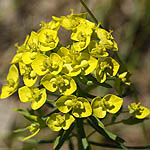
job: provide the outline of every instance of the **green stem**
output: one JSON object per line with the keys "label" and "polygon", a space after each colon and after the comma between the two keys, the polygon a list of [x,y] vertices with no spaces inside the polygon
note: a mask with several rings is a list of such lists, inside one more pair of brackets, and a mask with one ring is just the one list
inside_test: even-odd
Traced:
{"label": "green stem", "polygon": [[83,125],[83,119],[76,119],[77,126],[78,136],[78,150],[90,150],[90,146],[87,140]]}
{"label": "green stem", "polygon": [[74,145],[71,138],[69,138],[68,141],[68,145],[70,150],[74,150]]}
{"label": "green stem", "polygon": [[96,130],[92,131],[87,137],[88,138],[93,135],[96,131]]}
{"label": "green stem", "polygon": [[122,111],[119,113],[129,113],[128,109],[127,111]]}
{"label": "green stem", "polygon": [[[80,96],[82,96],[93,99],[94,98],[97,96],[90,94],[83,91],[77,83],[76,82],[78,89],[78,93],[75,95]],[[77,92],[77,91],[76,90],[76,92]]]}
{"label": "green stem", "polygon": [[[69,129],[65,131],[64,129],[61,134],[61,130],[60,133],[58,136],[60,136],[59,142],[56,146],[55,144],[53,148],[56,150],[60,150],[61,147],[69,136],[69,135],[72,131],[75,125],[76,124],[72,124]],[[56,141],[56,140],[55,139],[55,141]],[[58,142],[58,141],[57,140],[57,142]]]}
{"label": "green stem", "polygon": [[[114,148],[119,149],[122,148],[118,145],[108,144],[102,143],[98,143],[91,141],[89,141],[89,145],[90,144],[97,146],[105,147],[110,148]],[[150,149],[150,145],[146,145],[148,146],[125,146],[126,148],[131,149]],[[54,140],[41,140],[37,141],[39,144],[44,144],[53,143]]]}
{"label": "green stem", "polygon": [[91,11],[86,5],[83,1],[84,0],[80,0],[81,3],[86,10],[89,14],[95,23],[98,24],[98,21]]}
{"label": "green stem", "polygon": [[[117,145],[108,144],[102,143],[98,143],[91,141],[89,141],[90,144],[98,146],[110,148],[121,149],[121,146]],[[150,145],[146,145],[148,146],[124,146],[128,149],[133,149],[131,150],[136,149],[150,149]]]}
{"label": "green stem", "polygon": [[146,130],[143,122],[141,124],[143,132],[144,139],[144,143],[146,147],[147,145],[146,134]]}
{"label": "green stem", "polygon": [[105,127],[108,126],[116,124],[122,123],[122,121],[119,121],[117,122],[105,124]]}

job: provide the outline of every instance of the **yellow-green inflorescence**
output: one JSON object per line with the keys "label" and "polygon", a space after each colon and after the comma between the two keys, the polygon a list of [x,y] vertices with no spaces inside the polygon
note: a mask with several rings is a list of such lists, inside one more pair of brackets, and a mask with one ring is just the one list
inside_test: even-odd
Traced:
{"label": "yellow-green inflorescence", "polygon": [[129,105],[128,104],[129,113],[130,113],[135,117],[139,119],[142,119],[148,116],[149,114],[150,116],[150,110],[149,109],[145,107],[140,105],[142,103],[139,102],[137,103],[133,103]]}
{"label": "yellow-green inflorescence", "polygon": [[[92,73],[100,84],[106,81],[108,77],[110,78],[114,77],[118,78],[116,85],[117,90],[122,82],[128,85],[131,84],[126,80],[127,72],[125,72],[119,75],[118,73],[120,66],[118,62],[109,55],[114,51],[118,51],[117,45],[112,35],[112,31],[107,31],[100,27],[100,22],[98,25],[86,19],[86,13],[74,14],[73,12],[69,15],[60,17],[55,17],[53,16],[51,21],[47,23],[43,22],[41,24],[41,28],[36,32],[32,31],[30,35],[27,35],[24,43],[20,46],[16,43],[17,51],[15,56],[13,57],[7,78],[7,84],[3,85],[0,97],[2,99],[6,98],[18,90],[20,101],[24,103],[31,103],[31,108],[34,110],[41,108],[47,100],[48,91],[53,92],[59,91],[60,96],[55,103],[55,105],[60,112],[51,114],[46,121],[47,126],[53,130],[58,131],[62,129],[67,130],[75,120],[75,118],[83,118],[88,117],[92,114],[99,118],[104,118],[107,112],[113,114],[119,111],[123,103],[123,99],[117,96],[110,94],[107,95],[102,98],[96,96],[91,103],[88,99],[79,96],[75,93],[78,88],[77,77],[82,76],[86,76]],[[64,47],[59,41],[58,32],[61,27],[71,31],[71,44]],[[130,107],[130,112],[134,113],[137,118],[142,118],[147,115],[145,108],[131,105]],[[31,137],[39,132],[39,121],[30,125],[28,128],[33,134]],[[23,78],[24,86],[19,85],[19,73]],[[146,114],[141,116],[142,113]]]}

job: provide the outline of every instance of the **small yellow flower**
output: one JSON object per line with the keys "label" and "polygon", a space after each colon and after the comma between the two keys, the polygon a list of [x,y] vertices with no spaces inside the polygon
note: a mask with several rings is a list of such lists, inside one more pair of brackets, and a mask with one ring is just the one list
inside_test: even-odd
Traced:
{"label": "small yellow flower", "polygon": [[23,63],[27,64],[31,64],[36,57],[36,55],[39,53],[35,52],[24,52],[22,58]]}
{"label": "small yellow flower", "polygon": [[19,88],[18,93],[19,93],[19,97],[21,101],[21,102],[28,103],[32,103],[31,106],[32,109],[35,110],[39,109],[46,101],[47,96],[45,88],[40,89],[35,87],[30,88],[26,86],[22,86],[24,87]]}
{"label": "small yellow flower", "polygon": [[16,45],[18,48],[17,53],[14,57],[11,63],[13,64],[14,63],[20,63],[18,62],[22,61],[26,64],[31,64],[33,60],[34,60],[36,56],[39,52],[39,46],[38,37],[38,33],[32,31],[30,36],[28,35],[23,45],[20,46]]}
{"label": "small yellow flower", "polygon": [[52,16],[54,17],[52,17],[53,19],[54,20],[61,23],[59,24],[64,28],[68,30],[74,30],[81,22],[81,20],[85,20],[85,19],[87,15],[87,13],[74,14],[73,11],[74,10],[71,10],[71,14],[66,16],[61,16],[60,18]]}
{"label": "small yellow flower", "polygon": [[128,104],[129,113],[130,113],[135,117],[139,119],[141,119],[145,118],[150,114],[150,110],[147,108],[139,105],[142,103],[138,102],[140,103],[135,104],[137,103],[133,103],[129,105]]}
{"label": "small yellow flower", "polygon": [[115,42],[113,36],[111,35],[112,31],[109,32],[104,29],[96,27],[98,28],[95,29],[95,33],[96,32],[99,39],[100,39],[100,43],[104,45],[105,48],[110,50],[117,51],[118,51],[117,43]]}
{"label": "small yellow flower", "polygon": [[79,64],[76,63],[76,59],[78,56],[79,55],[75,53],[68,49],[64,47],[61,47],[58,51],[58,53],[62,58],[64,64],[63,65],[62,73],[66,74],[68,76],[76,76],[81,73],[81,69]]}
{"label": "small yellow flower", "polygon": [[19,62],[19,66],[21,75],[23,75],[23,80],[25,85],[29,87],[33,86],[37,80],[38,76],[34,70],[32,69],[31,65],[27,65],[22,62]]}
{"label": "small yellow flower", "polygon": [[27,127],[26,127],[30,132],[32,134],[22,139],[22,141],[24,141],[29,139],[33,137],[34,136],[39,133],[40,129],[40,124],[36,122],[37,123],[33,123]]}
{"label": "small yellow flower", "polygon": [[43,51],[49,51],[54,49],[57,45],[59,41],[59,39],[57,35],[57,31],[55,30],[48,29],[44,29],[40,31],[38,36],[40,37],[38,39],[40,43],[40,50]]}
{"label": "small yellow flower", "polygon": [[91,106],[89,102],[86,98],[80,97],[77,98],[76,96],[72,95],[68,95],[66,96],[62,96],[56,101],[56,105],[59,110],[60,111],[64,113],[67,113],[72,110],[72,113],[75,117],[80,118],[87,117],[91,115],[92,113],[92,111]]}
{"label": "small yellow flower", "polygon": [[94,71],[95,67],[96,68],[98,60],[97,62],[97,59],[96,59],[88,54],[89,53],[82,52],[84,53],[80,53],[78,57],[77,57],[75,62],[77,65],[78,63],[81,69],[81,74],[83,75],[87,75]]}
{"label": "small yellow flower", "polygon": [[81,51],[85,49],[89,44],[91,39],[91,35],[93,32],[92,27],[93,29],[95,24],[93,24],[93,26],[89,23],[91,22],[86,23],[88,22],[84,22],[77,26],[76,30],[73,31],[71,35],[71,39],[75,41],[73,44],[73,48],[77,51]]}
{"label": "small yellow flower", "polygon": [[98,60],[98,62],[96,70],[96,76],[97,80],[101,83],[105,82],[105,81],[107,77],[107,76],[112,77],[116,75],[118,71],[120,66],[118,62],[116,62],[113,58],[109,57],[104,58],[103,60],[101,59]]}
{"label": "small yellow flower", "polygon": [[75,82],[71,77],[64,75],[63,76],[59,75],[48,74],[44,76],[41,80],[41,84],[48,90],[52,92],[54,92],[59,88],[60,93],[64,94],[65,95],[69,95],[76,91],[77,87]]}
{"label": "small yellow flower", "polygon": [[26,49],[31,52],[38,52],[39,50],[39,44],[38,37],[38,33],[37,33],[33,31],[32,31],[30,36],[28,40],[26,45]]}
{"label": "small yellow flower", "polygon": [[95,57],[107,57],[109,55],[107,51],[106,50],[105,46],[100,42],[94,41],[96,40],[92,40],[89,45],[88,48],[90,54]]}
{"label": "small yellow flower", "polygon": [[48,56],[42,54],[38,54],[34,61],[33,60],[32,67],[37,74],[40,75],[44,75],[49,72],[52,74],[56,75],[60,73],[63,67],[63,61],[61,57],[56,53],[51,53],[49,58]]}
{"label": "small yellow flower", "polygon": [[54,113],[48,117],[46,121],[46,123],[48,126],[50,128],[54,131],[60,131],[61,129],[68,130],[71,125],[75,120],[75,119],[72,115],[68,114],[64,114],[62,117],[59,113]]}
{"label": "small yellow flower", "polygon": [[22,59],[23,53],[27,51],[27,48],[26,48],[28,40],[29,40],[29,35],[27,35],[27,36],[24,43],[20,46],[19,47],[17,42],[16,44],[14,45],[18,48],[17,53],[13,58],[11,62],[11,64],[19,63]]}
{"label": "small yellow flower", "polygon": [[131,75],[131,73],[129,72],[124,72],[116,76],[118,77],[115,81],[115,88],[117,92],[121,95],[122,95],[122,93],[126,90],[127,86],[130,86],[131,84],[130,80],[129,79]]}
{"label": "small yellow flower", "polygon": [[93,114],[99,118],[103,118],[105,117],[107,112],[114,114],[118,112],[121,107],[123,103],[123,99],[115,95],[109,94],[103,97],[104,98],[96,97],[92,100],[92,101],[91,105],[93,110]]}
{"label": "small yellow flower", "polygon": [[54,16],[51,17],[54,18],[54,19],[53,19],[49,22],[47,23],[46,24],[43,20],[40,25],[41,25],[41,29],[39,31],[43,30],[44,29],[48,29],[58,31],[60,27],[60,22],[55,20],[55,18]]}
{"label": "small yellow flower", "polygon": [[76,76],[81,73],[83,75],[87,75],[89,74],[96,68],[97,64],[97,59],[96,59],[88,54],[89,53],[83,52],[75,52],[77,51],[72,52],[66,48],[62,47],[61,47],[58,52],[58,53],[62,58],[64,62],[62,73],[63,73],[69,76]]}
{"label": "small yellow flower", "polygon": [[6,81],[9,83],[7,84],[2,86],[2,91],[1,92],[0,99],[3,99],[8,97],[14,93],[16,91],[19,84],[19,73],[17,68],[14,64],[12,65],[11,66],[9,70],[9,73],[8,73]]}

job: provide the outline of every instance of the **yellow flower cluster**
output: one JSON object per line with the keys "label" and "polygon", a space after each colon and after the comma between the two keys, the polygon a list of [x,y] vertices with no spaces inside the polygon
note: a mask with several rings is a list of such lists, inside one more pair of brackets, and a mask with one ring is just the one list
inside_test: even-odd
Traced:
{"label": "yellow flower cluster", "polygon": [[[59,17],[52,17],[51,21],[47,23],[41,22],[41,28],[36,32],[32,31],[31,35],[27,35],[25,42],[19,47],[16,43],[17,50],[16,54],[11,62],[12,66],[10,68],[9,73],[7,79],[8,84],[2,87],[1,99],[8,97],[16,91],[19,84],[19,73],[20,70],[20,75],[23,76],[23,79],[25,86],[20,88],[18,91],[21,102],[32,102],[31,107],[35,110],[41,107],[45,103],[46,99],[46,90],[54,92],[59,88],[60,93],[64,95],[70,95],[76,91],[77,87],[74,77],[80,75],[80,74],[85,76],[95,71],[96,69],[96,77],[99,82],[102,83],[106,80],[107,76],[112,77],[116,75],[119,69],[119,65],[113,58],[109,57],[108,50],[118,51],[117,45],[113,38],[111,34],[112,31],[109,32],[103,29],[91,22],[86,19],[86,13],[76,14],[72,11],[71,15]],[[61,26],[66,29],[72,31],[71,36],[72,44],[68,45],[67,47],[63,47],[59,42],[58,31]],[[46,89],[39,89],[34,87],[35,84],[39,76],[42,76],[40,83]],[[19,70],[17,68],[15,64],[19,64]]]}
{"label": "yellow flower cluster", "polygon": [[55,104],[58,109],[60,112],[66,114],[63,116],[59,115],[61,114],[56,113],[51,115],[47,120],[47,124],[52,130],[57,131],[58,131],[63,128],[65,130],[67,130],[74,121],[76,119],[73,117],[79,118],[88,117],[93,114],[94,115],[99,118],[103,118],[106,116],[106,112],[112,113],[113,114],[117,112],[118,112],[122,105],[123,101],[123,99],[117,96],[110,94],[108,94],[102,98],[98,97],[95,97],[92,101],[90,105],[90,102],[85,98],[81,97],[77,97],[74,95],[68,95],[62,96],[57,100]]}
{"label": "yellow flower cluster", "polygon": [[[20,46],[16,43],[17,52],[11,62],[11,66],[7,78],[7,84],[3,85],[0,97],[2,99],[6,98],[14,93],[18,89],[18,92],[21,102],[27,103],[31,103],[31,109],[36,110],[43,106],[47,99],[47,90],[51,92],[55,92],[59,90],[61,97],[57,100],[55,104],[58,109],[63,115],[59,113],[54,113],[46,119],[46,123],[52,130],[57,131],[62,129],[67,130],[76,118],[88,117],[92,114],[99,118],[104,118],[107,112],[114,114],[114,113],[118,112],[122,105],[123,99],[117,96],[110,94],[107,95],[102,98],[98,97],[95,97],[90,104],[89,100],[83,97],[77,97],[74,93],[77,89],[78,86],[75,78],[81,75],[86,76],[92,73],[96,78],[99,83],[103,83],[109,78],[116,76],[118,79],[116,85],[117,89],[121,84],[122,82],[128,85],[130,84],[127,79],[127,72],[118,75],[118,73],[120,66],[118,62],[114,58],[110,57],[110,51],[118,51],[117,45],[112,35],[112,31],[107,31],[100,27],[100,22],[98,26],[86,19],[86,13],[74,14],[73,12],[69,15],[60,17],[60,18],[53,16],[51,21],[47,23],[43,22],[41,24],[41,28],[36,32],[32,31],[30,35],[27,35],[24,43]],[[61,27],[71,31],[71,44],[65,47],[59,42],[58,32]],[[37,122],[28,127],[34,133],[39,133],[39,123]],[[19,88],[19,73],[23,78],[24,85]],[[136,114],[136,118],[141,112],[141,108]],[[41,86],[35,86],[38,81]],[[19,67],[19,72],[16,65],[17,63]]]}

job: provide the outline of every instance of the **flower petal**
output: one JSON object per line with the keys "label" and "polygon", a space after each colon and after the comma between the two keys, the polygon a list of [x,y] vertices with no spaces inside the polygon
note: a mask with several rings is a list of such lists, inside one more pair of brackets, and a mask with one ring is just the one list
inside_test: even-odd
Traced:
{"label": "flower petal", "polygon": [[64,117],[65,123],[63,124],[63,128],[64,130],[68,130],[71,125],[75,120],[75,118],[73,116],[69,114],[66,114],[62,117]]}
{"label": "flower petal", "polygon": [[73,115],[78,118],[81,118],[90,116],[92,114],[92,110],[91,106],[89,102],[86,98],[80,97],[78,97],[77,101],[74,106],[72,112]]}
{"label": "flower petal", "polygon": [[56,76],[52,74],[48,74],[44,76],[41,80],[41,84],[48,90],[52,92],[55,92],[57,89],[58,88]]}
{"label": "flower petal", "polygon": [[99,118],[104,118],[106,115],[106,111],[100,104],[101,98],[99,97],[95,97],[92,101],[91,105],[93,112],[94,115]]}
{"label": "flower petal", "polygon": [[64,112],[62,113],[67,113],[72,109],[73,105],[73,104],[72,100],[77,98],[75,97],[77,96],[72,95],[68,95],[66,96],[62,96],[55,102],[57,103],[55,103],[59,111]]}
{"label": "flower petal", "polygon": [[34,100],[31,105],[31,107],[33,110],[37,110],[38,109],[45,103],[47,98],[46,89],[42,88],[44,89],[40,89],[40,93],[39,98]]}
{"label": "flower petal", "polygon": [[32,100],[31,101],[32,95],[32,91],[29,87],[25,86],[24,86],[20,88],[19,88],[18,92],[19,96],[21,102],[26,102],[24,103],[28,102],[31,102]]}
{"label": "flower petal", "polygon": [[32,65],[31,65],[33,69],[37,74],[42,76],[43,75],[44,75],[49,71],[46,64],[46,60],[48,59],[48,56],[42,54],[38,54],[32,63]]}
{"label": "flower petal", "polygon": [[110,102],[110,103],[115,107],[111,109],[107,109],[107,112],[114,114],[114,113],[118,112],[121,107],[123,103],[123,99],[115,95],[111,94],[108,94],[105,96],[104,97],[105,100]]}

